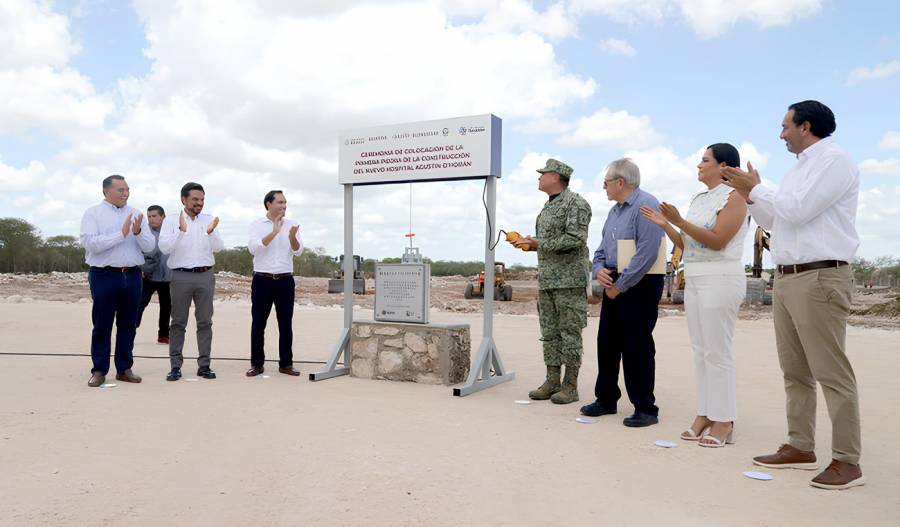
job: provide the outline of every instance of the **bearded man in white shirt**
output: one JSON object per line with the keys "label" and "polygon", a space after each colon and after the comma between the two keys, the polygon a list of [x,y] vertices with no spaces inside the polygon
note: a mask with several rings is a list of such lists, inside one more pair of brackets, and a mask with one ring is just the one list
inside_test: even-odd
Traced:
{"label": "bearded man in white shirt", "polygon": [[167,382],[180,380],[183,361],[182,352],[190,306],[193,300],[197,326],[198,360],[198,376],[208,379],[215,379],[217,374],[210,368],[211,358],[213,304],[215,285],[215,276],[213,271],[214,259],[213,253],[224,249],[224,242],[216,230],[220,218],[201,213],[205,200],[205,191],[199,183],[189,182],[181,188],[181,198],[184,208],[179,214],[166,217],[160,230],[158,245],[161,252],[168,255],[167,265],[173,270],[170,288],[172,307],[169,348],[171,370],[166,378]]}
{"label": "bearded man in white shirt", "polygon": [[293,340],[292,321],[295,296],[295,282],[293,276],[293,257],[302,254],[303,244],[298,234],[299,226],[295,221],[285,219],[287,202],[282,190],[271,190],[264,197],[263,204],[267,211],[266,216],[250,225],[248,248],[253,257],[253,277],[251,287],[252,316],[251,333],[251,368],[245,373],[249,378],[264,373],[264,338],[266,325],[273,306],[275,307],[279,336],[279,372],[296,377],[301,373],[293,367],[292,344]]}
{"label": "bearded man in white shirt", "polygon": [[830,138],[836,127],[833,111],[819,101],[803,101],[791,105],[783,120],[781,136],[790,152],[796,154],[798,161],[785,175],[777,191],[762,185],[758,172],[748,163],[748,172],[733,168],[725,168],[723,178],[747,200],[751,214],[760,226],[772,230],[772,256],[776,266],[774,313],[777,350],[784,376],[788,430],[788,441],[773,454],[755,457],[754,464],[772,468],[818,469],[815,453],[816,382],[821,383],[832,425],[832,463],[810,482],[812,486],[827,489],[845,489],[865,483],[859,464],[861,450],[859,406],[855,376],[845,352],[846,326],[851,300],[851,271],[848,263],[854,256],[860,242],[855,227],[859,186],[859,169],[850,156]]}
{"label": "bearded man in white shirt", "polygon": [[88,386],[95,387],[103,385],[110,366],[111,334],[114,319],[117,327],[115,353],[116,380],[138,384],[142,379],[132,372],[133,360],[133,345],[136,332],[136,322],[141,300],[141,276],[140,267],[145,261],[143,253],[151,251],[156,243],[143,213],[126,205],[131,191],[122,175],[111,175],[102,181],[103,201],[86,210],[81,222],[80,243],[85,249],[85,259],[90,268],[88,277],[93,302],[91,352],[93,365]]}

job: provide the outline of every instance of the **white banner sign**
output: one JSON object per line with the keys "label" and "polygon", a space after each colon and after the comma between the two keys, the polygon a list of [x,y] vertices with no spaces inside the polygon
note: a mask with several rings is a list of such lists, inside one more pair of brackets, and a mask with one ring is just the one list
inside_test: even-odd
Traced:
{"label": "white banner sign", "polygon": [[344,131],[339,134],[339,183],[360,185],[383,183],[471,179],[492,176],[500,177],[501,161],[501,119],[491,114],[409,123]]}

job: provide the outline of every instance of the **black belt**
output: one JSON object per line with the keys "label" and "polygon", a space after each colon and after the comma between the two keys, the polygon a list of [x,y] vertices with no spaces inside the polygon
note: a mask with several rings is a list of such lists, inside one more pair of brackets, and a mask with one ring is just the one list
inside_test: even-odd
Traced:
{"label": "black belt", "polygon": [[278,273],[278,274],[259,272],[254,272],[253,275],[268,278],[275,280],[293,277],[293,273]]}
{"label": "black belt", "polygon": [[807,263],[788,265],[777,265],[777,271],[782,274],[791,274],[804,272],[812,270],[830,268],[836,268],[847,265],[849,264],[845,261],[835,260],[824,260]]}
{"label": "black belt", "polygon": [[175,268],[172,270],[177,271],[195,273],[203,273],[212,269],[212,266],[206,267],[183,268]]}
{"label": "black belt", "polygon": [[139,266],[123,267],[118,267],[110,266],[98,267],[92,266],[91,270],[106,272],[110,272],[125,273],[139,270]]}

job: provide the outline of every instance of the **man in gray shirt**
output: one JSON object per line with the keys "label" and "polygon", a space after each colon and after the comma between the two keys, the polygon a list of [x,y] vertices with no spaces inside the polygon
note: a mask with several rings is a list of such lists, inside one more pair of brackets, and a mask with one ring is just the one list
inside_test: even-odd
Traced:
{"label": "man in gray shirt", "polygon": [[[618,386],[619,362],[623,367],[626,390],[635,410],[634,414],[624,420],[625,427],[642,427],[658,423],[658,411],[654,396],[655,372],[655,346],[652,335],[657,319],[657,310],[663,287],[663,275],[647,274],[657,258],[663,230],[641,215],[640,208],[646,206],[658,211],[659,204],[656,198],[640,189],[640,171],[631,159],[621,159],[611,163],[607,169],[603,185],[609,199],[616,202],[610,211],[603,228],[602,243],[594,254],[592,273],[604,288],[597,341],[598,375],[595,387],[596,401],[581,408],[581,414],[592,416],[615,414],[617,402],[622,395]],[[632,241],[636,247],[636,252],[628,265],[619,273],[618,244],[620,240]]]}
{"label": "man in gray shirt", "polygon": [[141,268],[143,278],[142,283],[142,297],[141,304],[137,319],[137,327],[140,327],[143,314],[151,299],[154,292],[158,295],[159,305],[158,344],[169,345],[169,326],[171,311],[170,283],[172,275],[172,271],[167,265],[168,256],[160,251],[158,244],[160,228],[165,217],[165,210],[160,205],[153,205],[147,208],[147,219],[156,242],[152,251],[145,253],[145,263]]}

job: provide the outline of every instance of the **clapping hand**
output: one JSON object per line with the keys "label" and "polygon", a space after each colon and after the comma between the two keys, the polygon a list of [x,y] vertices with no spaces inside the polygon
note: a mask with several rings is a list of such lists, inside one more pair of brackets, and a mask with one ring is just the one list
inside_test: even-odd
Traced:
{"label": "clapping hand", "polygon": [[296,236],[299,230],[299,224],[296,224],[291,227],[289,231],[289,235],[291,239],[296,239]]}
{"label": "clapping hand", "polygon": [[733,188],[739,192],[741,196],[748,200],[749,194],[755,186],[761,183],[761,178],[758,172],[749,161],[747,164],[747,172],[735,167],[724,167],[722,170],[722,178],[725,184]]}
{"label": "clapping hand", "polygon": [[672,224],[676,226],[680,226],[683,221],[683,219],[680,213],[676,207],[668,203],[664,202],[660,204],[660,211],[667,221]]}
{"label": "clapping hand", "polygon": [[142,226],[143,214],[139,213],[133,224],[132,231],[137,237],[141,232]]}
{"label": "clapping hand", "polygon": [[218,217],[214,217],[214,219],[210,223],[207,229],[207,235],[211,235],[217,227],[219,223],[219,219]]}
{"label": "clapping hand", "polygon": [[284,223],[283,218],[283,214],[277,217],[272,223],[272,236],[277,235],[282,230]]}
{"label": "clapping hand", "polygon": [[179,216],[179,228],[182,232],[186,232],[187,230],[187,224],[184,217],[184,212],[182,211]]}
{"label": "clapping hand", "polygon": [[124,222],[121,230],[123,237],[127,237],[128,234],[132,227],[132,221],[133,215],[129,213]]}
{"label": "clapping hand", "polygon": [[653,223],[661,227],[665,227],[668,222],[665,216],[663,216],[660,212],[646,206],[641,206],[640,211],[643,216]]}

